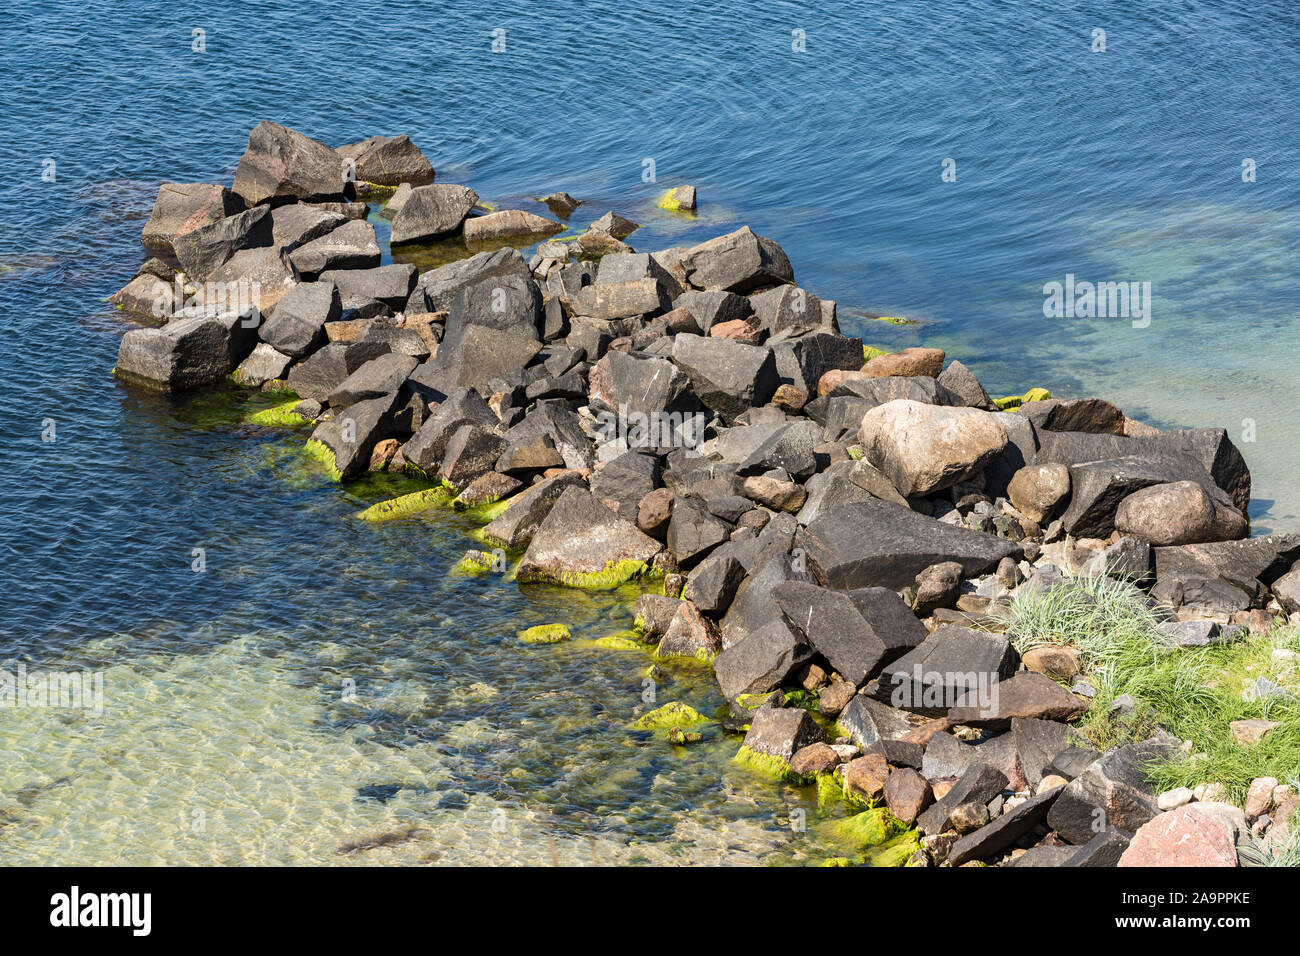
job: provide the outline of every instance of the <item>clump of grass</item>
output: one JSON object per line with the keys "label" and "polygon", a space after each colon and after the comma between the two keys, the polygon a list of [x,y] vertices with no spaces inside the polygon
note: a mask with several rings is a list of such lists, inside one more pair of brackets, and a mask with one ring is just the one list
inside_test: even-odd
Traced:
{"label": "clump of grass", "polygon": [[[1159,611],[1130,583],[1100,576],[1078,575],[1044,591],[1018,594],[1011,607],[1008,634],[1020,651],[1039,643],[1070,644],[1079,650],[1084,675],[1098,689],[1093,703],[1078,727],[1098,748],[1105,749],[1148,738],[1159,728],[1191,744],[1191,752],[1149,769],[1157,791],[1209,782],[1223,783],[1229,799],[1240,803],[1253,778],[1265,776],[1289,779],[1300,765],[1300,674],[1294,664],[1273,659],[1275,649],[1300,650],[1300,630],[1283,626],[1235,643],[1199,648],[1179,648],[1161,640]],[[1253,717],[1277,721],[1280,725],[1253,746],[1242,745],[1233,738],[1229,724]],[[1261,676],[1285,689],[1282,694],[1263,700],[1247,699],[1242,690]],[[1135,706],[1131,715],[1112,714],[1110,705],[1123,694],[1132,696]]]}

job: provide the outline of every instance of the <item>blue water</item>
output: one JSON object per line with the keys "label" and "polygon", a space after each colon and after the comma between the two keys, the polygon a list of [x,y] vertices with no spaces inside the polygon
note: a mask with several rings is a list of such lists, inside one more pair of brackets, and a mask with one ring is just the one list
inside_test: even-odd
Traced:
{"label": "blue water", "polygon": [[[675,860],[710,842],[680,831],[682,808],[651,797],[676,772],[701,829],[727,808],[750,832],[745,858],[772,854],[788,794],[718,781],[719,746],[677,759],[638,742],[622,799],[590,781],[558,783],[553,760],[507,758],[545,723],[549,747],[596,746],[584,759],[609,763],[630,747],[556,716],[598,695],[597,724],[618,725],[637,706],[642,664],[612,667],[607,656],[530,656],[522,672],[512,628],[569,613],[593,637],[617,628],[622,611],[504,587],[486,596],[445,574],[469,539],[449,517],[376,532],[348,518],[385,489],[337,490],[301,468],[287,439],[241,427],[227,395],[174,403],[130,392],[108,377],[123,326],[103,302],[140,264],[139,232],[161,180],[229,182],[252,125],[268,117],[335,145],[376,133],[409,133],[447,181],[468,183],[487,201],[519,206],[559,188],[583,199],[578,225],[612,208],[644,225],[630,240],[640,250],[696,241],[746,223],[783,243],[802,285],[839,303],[844,327],[883,348],[936,344],[973,368],[994,395],[1045,385],[1059,396],[1101,395],[1158,427],[1227,426],[1255,474],[1255,530],[1300,528],[1300,443],[1293,441],[1300,239],[1300,10],[1293,3],[1031,4],[895,2],[881,5],[724,4],[695,10],[669,3],[553,2],[545,4],[121,3],[24,3],[0,21],[0,196],[0,302],[7,480],[0,488],[1,656],[60,663],[132,660],[118,723],[65,737],[44,725],[4,739],[0,794],[35,782],[46,796],[28,808],[27,840],[99,848],[102,859],[181,809],[165,804],[110,827],[112,801],[78,816],[129,753],[143,779],[121,790],[123,806],[139,800],[151,759],[125,739],[136,726],[185,793],[216,784],[187,753],[228,771],[232,757],[209,732],[228,708],[160,690],[219,667],[261,682],[261,723],[320,746],[272,766],[309,776],[324,752],[339,758],[306,807],[370,775],[392,774],[393,747],[358,744],[337,755],[333,727],[399,727],[416,749],[454,724],[509,735],[512,743],[477,754],[482,793],[543,802],[572,828],[575,813],[634,858],[647,839]],[[277,855],[270,827],[293,798],[263,797],[221,853],[150,848],[140,859],[329,858],[337,834],[395,825],[392,799],[358,821],[349,796],[328,834],[299,833],[302,854]],[[1066,277],[1152,283],[1153,320],[1044,318],[1042,285]],[[412,680],[427,694],[400,719],[348,722],[329,699],[341,653],[374,688]],[[698,218],[657,211],[654,197],[682,181],[699,187]],[[706,681],[686,673],[667,685],[703,708],[718,704]],[[565,856],[525,838],[504,859]],[[533,690],[526,706],[499,686],[523,672]],[[465,811],[411,797],[414,817]],[[627,822],[631,805],[658,806],[654,825]],[[491,703],[464,704],[466,686],[492,687]],[[0,857],[25,858],[13,838],[0,841]],[[209,571],[191,571],[193,548],[205,548]],[[170,722],[209,730],[178,741]],[[1242,159],[1256,161],[1256,182],[1242,182]],[[893,326],[865,316],[905,316],[916,324]],[[57,441],[40,441],[46,418],[56,422]],[[438,754],[460,776],[466,756]],[[1093,53],[1094,29],[1105,29],[1106,51]],[[504,30],[505,51],[492,53],[493,30]]]}

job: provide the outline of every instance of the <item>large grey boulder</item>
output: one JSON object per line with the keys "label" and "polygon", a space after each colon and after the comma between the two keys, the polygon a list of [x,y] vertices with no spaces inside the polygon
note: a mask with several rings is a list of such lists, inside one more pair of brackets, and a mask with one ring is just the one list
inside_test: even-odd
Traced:
{"label": "large grey boulder", "polygon": [[[688,376],[667,359],[642,357],[619,351],[610,351],[592,367],[589,375],[590,403],[594,412],[607,411],[620,415],[650,415],[660,413],[693,413],[701,408]],[[652,434],[636,435],[628,434],[629,447],[653,447]],[[664,444],[670,444],[675,436],[658,434]],[[632,423],[624,422],[624,428],[630,428]]]}
{"label": "large grey boulder", "polygon": [[540,293],[531,279],[512,275],[484,277],[462,288],[455,297],[434,365],[445,374],[445,380],[453,386],[472,385],[482,390],[493,380],[524,368],[542,347],[538,324],[540,310]]}
{"label": "large grey boulder", "polygon": [[764,286],[793,281],[793,270],[783,250],[772,240],[755,234],[746,226],[736,231],[707,241],[689,249],[682,259],[688,282],[696,288],[744,293]]}
{"label": "large grey boulder", "polygon": [[519,244],[564,231],[563,224],[520,210],[513,209],[499,211],[483,216],[467,218],[463,226],[464,241],[469,244],[503,240],[523,241]]}
{"label": "large grey boulder", "polygon": [[317,425],[310,440],[326,448],[341,479],[348,479],[367,471],[375,444],[391,434],[399,404],[398,392],[362,401],[338,411],[337,415]]}
{"label": "large grey boulder", "polygon": [[788,763],[796,752],[809,745],[824,740],[826,735],[807,712],[799,708],[780,708],[767,706],[755,711],[743,745],[754,753],[777,757]]}
{"label": "large grey boulder", "polygon": [[1246,609],[1267,599],[1268,587],[1284,574],[1300,556],[1300,534],[1276,534],[1234,541],[1155,548],[1156,584],[1151,594],[1159,600],[1170,605],[1194,604],[1232,611]]}
{"label": "large grey boulder", "polygon": [[250,133],[247,149],[240,159],[233,186],[233,192],[240,195],[249,206],[267,202],[274,205],[295,201],[342,200],[344,184],[343,167],[337,152],[325,144],[273,122],[263,120]]}
{"label": "large grey boulder", "polygon": [[713,325],[745,318],[753,314],[752,306],[746,297],[721,290],[708,291],[692,290],[679,295],[672,303],[674,309],[684,308],[691,313],[701,331],[707,336]]}
{"label": "large grey boulder", "polygon": [[539,581],[578,586],[609,586],[641,572],[661,549],[660,543],[641,532],[634,523],[621,518],[603,505],[587,490],[573,487],[562,493],[536,531],[518,567],[517,579],[522,582]]}
{"label": "large grey boulder", "polygon": [[661,312],[670,308],[671,297],[663,282],[656,278],[645,278],[625,281],[601,283],[585,286],[570,298],[570,309],[576,315],[587,316],[604,320],[611,320]]}
{"label": "large grey boulder", "polygon": [[393,263],[388,265],[365,269],[355,269],[351,268],[327,270],[320,275],[319,281],[332,283],[337,287],[342,298],[358,298],[363,297],[380,301],[394,309],[404,309],[418,278],[416,267],[408,263]]}
{"label": "large grey boulder", "polygon": [[462,186],[446,184],[431,184],[414,188],[405,202],[393,218],[391,240],[393,244],[436,240],[459,232],[467,216],[478,200],[477,194],[471,189]]}
{"label": "large grey boulder", "polygon": [[142,232],[141,241],[151,254],[167,256],[174,255],[174,242],[180,236],[244,211],[244,201],[223,186],[203,183],[162,183],[149,218]]}
{"label": "large grey boulder", "polygon": [[272,244],[289,251],[320,237],[349,221],[349,217],[318,205],[306,203],[293,203],[271,209]]}
{"label": "large grey boulder", "polygon": [[773,356],[769,349],[747,345],[727,339],[680,334],[673,339],[672,359],[690,378],[696,394],[705,406],[717,412],[729,423],[752,406],[766,404],[779,383]]}
{"label": "large grey boulder", "polygon": [[289,387],[302,398],[325,402],[332,391],[350,375],[367,362],[389,350],[381,344],[338,341],[330,343],[320,348],[304,361],[290,369],[286,380]]}
{"label": "large grey boulder", "polygon": [[743,694],[760,694],[779,688],[792,673],[811,658],[813,651],[801,638],[796,635],[781,621],[773,620],[719,654],[713,663],[716,678],[724,696],[731,700]]}
{"label": "large grey boulder", "polygon": [[280,249],[272,246],[239,250],[205,280],[216,289],[234,290],[236,295],[243,296],[264,316],[269,315],[279,301],[297,282],[292,269],[285,261]]}
{"label": "large grey boulder", "polygon": [[974,408],[943,407],[904,399],[888,402],[864,414],[859,435],[868,461],[889,477],[900,493],[907,497],[930,494],[970,477],[1002,453],[1007,443],[1006,431],[994,415]]}
{"label": "large grey boulder", "polygon": [[509,444],[513,445],[521,442],[530,442],[544,436],[548,438],[562,457],[565,467],[573,469],[590,468],[594,460],[591,442],[587,437],[577,416],[564,402],[546,401],[540,402],[520,421],[512,426],[504,436]]}
{"label": "large grey boulder", "polygon": [[945,716],[950,708],[971,702],[972,696],[996,693],[993,687],[1014,674],[1019,661],[1018,655],[1004,635],[977,631],[952,625],[943,625],[913,649],[884,667],[872,691],[872,696],[895,707],[928,716]]}
{"label": "large grey boulder", "polygon": [[1161,812],[1156,804],[1156,795],[1148,773],[1153,764],[1168,759],[1177,753],[1177,739],[1161,737],[1111,750],[1094,762],[1067,786],[1057,799],[1047,818],[1047,824],[1069,843],[1084,846],[1107,827],[1115,827],[1133,833]]}
{"label": "large grey boulder", "polygon": [[993,570],[1004,557],[1019,557],[1020,546],[1008,540],[939,522],[891,502],[875,499],[841,504],[826,510],[796,534],[796,545],[806,553],[809,569],[824,586],[843,589],[876,586],[898,590],[912,585],[917,575],[928,567],[948,560],[959,563],[967,577]]}
{"label": "large grey boulder", "polygon": [[361,366],[329,393],[328,400],[329,407],[337,408],[349,406],[361,401],[399,391],[418,363],[414,357],[390,352],[372,359]]}
{"label": "large grey boulder", "polygon": [[724,648],[729,648],[771,621],[781,619],[781,611],[772,594],[775,587],[786,580],[812,582],[808,572],[795,564],[785,550],[768,556],[751,569],[750,575],[741,583],[722,622],[722,639]]}
{"label": "large grey boulder", "polygon": [[773,353],[781,383],[794,385],[811,396],[816,394],[819,382],[829,371],[857,369],[862,363],[862,341],[857,338],[848,338],[836,332],[821,329],[794,337],[767,342]]}
{"label": "large grey boulder", "polygon": [[353,220],[343,224],[323,235],[294,249],[288,256],[290,262],[301,278],[312,280],[328,270],[341,269],[365,269],[380,266],[381,254],[373,225],[362,220]]}
{"label": "large grey boulder", "polygon": [[960,361],[953,360],[937,377],[937,382],[958,399],[960,405],[992,412],[996,410],[996,406],[987,392],[974,374]]}
{"label": "large grey boulder", "polygon": [[350,162],[356,180],[386,186],[397,186],[402,183],[420,186],[432,183],[435,177],[435,170],[427,158],[411,141],[406,134],[392,137],[374,136],[360,142],[338,147],[337,152],[342,159]]}
{"label": "large grey boulder", "polygon": [[1186,455],[1170,453],[1160,455],[1134,456],[1085,462],[1071,466],[1071,495],[1069,505],[1061,517],[1065,530],[1078,537],[1106,537],[1115,529],[1114,520],[1119,505],[1128,496],[1151,486],[1186,481],[1198,483],[1214,503],[1223,508],[1225,523],[1236,506],[1230,496],[1216,485],[1198,461]]}
{"label": "large grey boulder", "polygon": [[189,390],[216,383],[232,372],[257,344],[255,325],[247,315],[231,312],[224,314],[177,319],[160,328],[138,328],[129,330],[122,339],[114,372],[125,381],[168,392]]}
{"label": "large grey boulder", "polygon": [[1251,477],[1243,457],[1222,428],[1200,428],[1184,430],[1176,430],[1140,437],[1079,432],[1044,431],[1039,435],[1040,447],[1034,460],[1059,463],[1072,466],[1087,462],[1132,457],[1143,458],[1173,456],[1185,456],[1198,462],[1218,487],[1228,493],[1237,507],[1245,511],[1250,501]]}
{"label": "large grey boulder", "polygon": [[[817,297],[794,285],[781,285],[774,288],[752,294],[749,299],[756,320],[767,332],[769,340],[779,340],[801,336],[822,326],[821,302]],[[850,367],[861,368],[862,352],[859,344],[857,365]]]}
{"label": "large grey boulder", "polygon": [[325,343],[325,323],[340,320],[342,309],[340,298],[334,284],[326,282],[305,282],[297,285],[281,298],[258,332],[262,341],[295,358],[303,358]]}
{"label": "large grey boulder", "polygon": [[1245,516],[1240,513],[1227,495],[1211,497],[1200,484],[1191,480],[1153,485],[1130,494],[1120,502],[1115,514],[1114,527],[1121,534],[1142,536],[1156,546],[1168,546],[1245,538],[1249,530]]}
{"label": "large grey boulder", "polygon": [[797,581],[787,581],[772,588],[772,597],[788,625],[822,655],[845,680],[859,686],[875,675],[881,666],[921,643],[925,636],[925,629],[899,597],[886,589],[862,589],[850,592],[832,590]]}
{"label": "large grey boulder", "polygon": [[583,481],[576,473],[566,472],[535,484],[515,498],[507,509],[483,529],[483,537],[489,542],[502,547],[513,549],[526,547],[557,500],[569,488],[586,489]]}
{"label": "large grey boulder", "polygon": [[405,312],[411,314],[426,312],[449,312],[457,296],[464,288],[481,280],[495,277],[514,276],[524,280],[532,278],[527,266],[517,249],[506,248],[492,252],[482,252],[468,258],[454,261],[421,274],[407,301]]}
{"label": "large grey boulder", "polygon": [[272,241],[272,228],[270,212],[266,207],[257,207],[188,231],[174,239],[173,247],[182,271],[191,279],[206,280],[221,266],[230,260],[236,252],[246,249],[269,246]]}
{"label": "large grey boulder", "polygon": [[403,448],[403,455],[407,463],[429,475],[434,475],[443,459],[448,441],[462,425],[471,424],[490,427],[497,425],[497,418],[491,408],[478,392],[468,386],[453,390],[430,414]]}

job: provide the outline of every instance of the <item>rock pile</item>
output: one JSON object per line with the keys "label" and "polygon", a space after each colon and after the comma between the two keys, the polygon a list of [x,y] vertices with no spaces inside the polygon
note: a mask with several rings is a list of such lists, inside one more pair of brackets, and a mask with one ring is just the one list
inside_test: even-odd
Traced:
{"label": "rock pile", "polygon": [[[518,209],[480,216],[474,190],[436,182],[432,165],[406,137],[374,138],[336,150],[271,122],[254,129],[233,185],[164,184],[143,235],[153,257],[115,298],[133,312],[184,289],[188,307],[161,326],[126,332],[115,370],[125,379],[174,392],[233,378],[242,385],[294,394],[293,412],[314,426],[308,445],[340,479],[383,468],[440,479],[466,505],[501,504],[482,537],[518,556],[517,579],[592,587],[663,575],[666,592],[637,601],[638,635],[661,656],[709,660],[749,753],[776,759],[798,777],[832,773],[848,792],[880,803],[925,836],[913,862],[958,865],[975,860],[1096,867],[1151,853],[1148,824],[1162,812],[1143,768],[1179,743],[1164,737],[1098,754],[1069,727],[1089,702],[1066,686],[1078,670],[1065,653],[1022,658],[989,621],[1016,588],[1042,588],[1078,570],[1126,578],[1194,627],[1186,640],[1226,640],[1259,609],[1296,604],[1300,534],[1248,538],[1249,469],[1222,428],[1156,432],[1101,399],[1038,400],[1001,412],[970,370],[927,347],[865,359],[862,341],[841,333],[834,304],[800,288],[782,247],[746,227],[692,246],[638,253],[623,241],[636,225],[611,214],[573,241],[545,241],[528,261],[512,246],[481,251],[422,273],[409,264],[384,265],[363,197],[396,186],[389,203],[393,243],[510,237],[525,246],[564,227]],[[785,703],[798,690],[845,733],[833,742],[807,711]],[[568,216],[578,201],[559,193],[545,201]],[[229,286],[252,290],[231,306]],[[694,207],[694,189],[673,198]]]}

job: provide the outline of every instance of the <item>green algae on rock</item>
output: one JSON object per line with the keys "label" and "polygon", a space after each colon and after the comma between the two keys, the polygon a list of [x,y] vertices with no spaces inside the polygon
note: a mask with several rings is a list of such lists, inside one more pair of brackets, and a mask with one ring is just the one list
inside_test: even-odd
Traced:
{"label": "green algae on rock", "polygon": [[571,635],[568,627],[563,624],[555,623],[538,625],[519,631],[516,636],[523,644],[554,644],[568,640]]}
{"label": "green algae on rock", "polygon": [[646,645],[637,640],[635,631],[623,631],[599,638],[592,642],[597,647],[613,650],[631,650],[643,652],[648,649]]}
{"label": "green algae on rock", "polygon": [[342,481],[342,473],[337,466],[334,453],[326,445],[314,439],[309,439],[304,446],[303,450],[305,455],[319,464],[325,469],[331,480],[338,482]]}
{"label": "green algae on rock", "polygon": [[1048,400],[1053,397],[1047,389],[1036,387],[1030,389],[1021,396],[1009,396],[993,399],[994,403],[999,410],[1005,411],[1014,409],[1031,402]]}
{"label": "green algae on rock", "polygon": [[733,762],[761,776],[798,786],[811,784],[812,779],[796,773],[785,760],[778,756],[759,753],[742,744],[733,760]]}
{"label": "green algae on rock", "polygon": [[453,573],[476,576],[494,572],[501,572],[505,570],[504,558],[497,554],[476,549],[469,549],[453,569]]}
{"label": "green algae on rock", "polygon": [[873,808],[824,824],[823,829],[831,837],[858,848],[880,846],[904,830],[902,824],[885,808]]}
{"label": "green algae on rock", "polygon": [[370,522],[380,522],[397,519],[445,505],[450,498],[450,493],[443,487],[436,487],[411,493],[383,501],[369,507],[357,514],[358,519]]}
{"label": "green algae on rock", "polygon": [[651,730],[670,729],[674,727],[687,727],[711,721],[689,705],[679,702],[669,702],[640,716],[630,725],[633,730]]}

